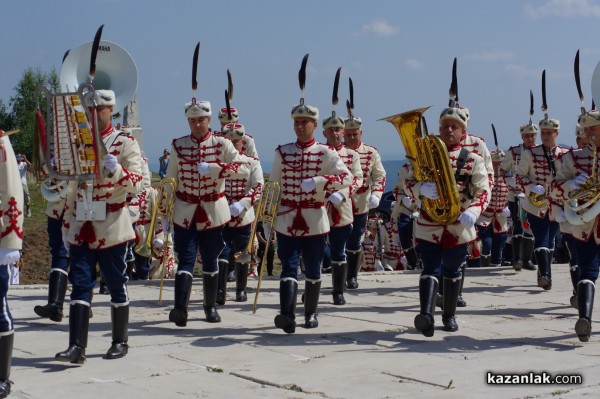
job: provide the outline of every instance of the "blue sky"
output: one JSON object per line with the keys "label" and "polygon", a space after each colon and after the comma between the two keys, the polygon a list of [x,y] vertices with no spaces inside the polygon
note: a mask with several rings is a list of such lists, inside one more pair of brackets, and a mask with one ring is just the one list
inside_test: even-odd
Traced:
{"label": "blue sky", "polygon": [[[549,115],[562,121],[559,142],[574,146],[574,129],[580,107],[573,75],[573,62],[576,51],[581,50],[581,77],[587,108],[591,105],[591,78],[600,57],[600,1],[593,0],[399,1],[306,0],[301,2],[277,1],[231,1],[77,0],[37,1],[2,1],[0,12],[2,63],[0,69],[0,98],[6,105],[26,67],[40,67],[44,72],[60,65],[64,52],[92,39],[98,26],[105,24],[103,38],[127,49],[138,66],[138,95],[145,152],[153,163],[172,140],[189,132],[182,105],[191,99],[191,63],[195,43],[201,41],[198,98],[211,100],[214,110],[223,107],[227,68],[232,72],[235,89],[232,105],[237,107],[248,132],[255,137],[261,158],[270,163],[276,145],[294,140],[290,111],[300,98],[297,75],[303,54],[309,53],[305,102],[320,108],[322,118],[331,114],[331,91],[336,68],[343,66],[337,113],[346,115],[344,103],[348,95],[348,76],[354,80],[356,114],[363,118],[364,141],[378,147],[384,159],[404,158],[404,150],[394,127],[379,118],[429,105],[433,107],[425,114],[431,131],[436,128],[440,110],[447,104],[453,58],[458,57],[458,79],[460,102],[471,111],[470,132],[483,137],[493,147],[490,123],[495,123],[502,149],[520,142],[519,126],[529,121],[529,89],[535,92],[535,123],[541,119],[541,74],[546,68]],[[218,128],[216,114],[211,127]]]}

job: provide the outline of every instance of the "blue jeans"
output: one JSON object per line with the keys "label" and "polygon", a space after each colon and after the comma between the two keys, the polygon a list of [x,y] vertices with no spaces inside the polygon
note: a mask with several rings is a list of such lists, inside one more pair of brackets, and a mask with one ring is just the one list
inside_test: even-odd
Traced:
{"label": "blue jeans", "polygon": [[0,333],[8,332],[14,329],[13,319],[11,313],[9,309],[7,298],[7,294],[9,285],[9,280],[10,276],[9,265],[0,265]]}
{"label": "blue jeans", "polygon": [[446,278],[456,278],[461,276],[460,267],[466,260],[467,254],[467,244],[462,244],[452,248],[444,249],[440,245],[422,240],[417,240],[416,245],[416,251],[421,257],[423,264],[423,269],[420,275],[432,275],[438,277],[438,279],[442,276]]}
{"label": "blue jeans", "polygon": [[496,233],[494,232],[492,222],[486,227],[478,226],[478,235],[482,243],[482,248],[481,255],[491,255],[490,264],[501,264],[503,251],[507,241],[508,236],[508,232]]}
{"label": "blue jeans", "polygon": [[234,254],[242,251],[247,248],[249,241],[252,225],[251,223],[250,225],[239,227],[224,227],[222,233],[223,241],[224,239],[225,246],[218,258],[221,260],[229,261],[232,249]]}
{"label": "blue jeans", "polygon": [[593,236],[586,242],[574,239],[580,275],[579,281],[586,279],[590,280],[595,283],[599,275],[600,263],[600,245],[596,244]]}
{"label": "blue jeans", "polygon": [[199,250],[202,261],[202,271],[208,273],[218,272],[218,258],[225,246],[222,235],[223,226],[206,230],[197,231],[194,223],[188,229],[174,224],[174,249],[178,258],[178,272],[183,271],[192,274],[197,255]]}
{"label": "blue jeans", "polygon": [[77,300],[91,303],[91,291],[94,287],[96,283],[96,266],[98,263],[102,277],[108,288],[111,296],[111,302],[115,304],[124,304],[129,302],[126,284],[128,280],[125,258],[128,243],[124,243],[111,247],[103,249],[90,249],[87,243],[80,245],[70,245],[70,260],[71,264],[69,274],[69,279],[73,286],[71,296],[72,301]]}
{"label": "blue jeans", "polygon": [[553,249],[555,245],[555,240],[556,236],[559,231],[559,224],[549,220],[548,213],[544,218],[540,218],[530,213],[527,213],[527,217],[534,237],[534,248],[538,248],[543,247]]}
{"label": "blue jeans", "polygon": [[282,272],[280,278],[292,278],[297,280],[298,268],[300,255],[302,255],[303,264],[305,269],[305,275],[307,279],[318,280],[321,278],[321,264],[323,257],[326,235],[322,235],[305,237],[292,237],[277,233],[278,247],[277,252],[282,264]]}
{"label": "blue jeans", "polygon": [[358,215],[354,215],[352,226],[352,230],[349,238],[346,244],[346,249],[352,251],[359,251],[361,248],[362,238],[366,229],[366,226],[368,217],[368,213]]}
{"label": "blue jeans", "polygon": [[58,220],[48,217],[47,222],[48,244],[50,248],[51,260],[51,269],[59,269],[67,272],[68,264],[68,252],[64,245],[62,234],[62,218]]}
{"label": "blue jeans", "polygon": [[352,224],[337,228],[331,228],[328,239],[329,239],[329,246],[330,258],[332,262],[344,262],[346,258],[345,250],[347,242],[353,229]]}

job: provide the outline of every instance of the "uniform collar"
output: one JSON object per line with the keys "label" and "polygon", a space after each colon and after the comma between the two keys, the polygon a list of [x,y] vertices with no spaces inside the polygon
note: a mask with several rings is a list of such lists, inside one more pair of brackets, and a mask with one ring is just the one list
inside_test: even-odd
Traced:
{"label": "uniform collar", "polygon": [[192,134],[190,135],[192,140],[192,141],[197,142],[202,142],[206,141],[211,135],[212,133],[213,132],[209,129],[206,134],[199,139],[197,138]]}
{"label": "uniform collar", "polygon": [[314,138],[312,138],[312,139],[308,141],[303,143],[298,141],[295,143],[297,147],[302,148],[307,148],[315,144],[316,142]]}
{"label": "uniform collar", "polygon": [[101,137],[104,138],[109,135],[115,130],[111,123],[107,128],[100,132]]}

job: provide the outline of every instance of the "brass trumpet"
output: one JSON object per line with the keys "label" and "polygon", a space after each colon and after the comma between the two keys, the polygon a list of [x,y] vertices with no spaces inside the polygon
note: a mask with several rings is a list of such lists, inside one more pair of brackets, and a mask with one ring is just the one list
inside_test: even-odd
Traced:
{"label": "brass trumpet", "polygon": [[263,188],[260,200],[257,207],[255,218],[252,227],[250,239],[245,252],[248,254],[253,252],[254,244],[254,238],[256,233],[258,222],[262,222],[265,229],[265,239],[266,241],[264,253],[261,263],[253,306],[253,313],[256,313],[258,300],[262,279],[266,269],[266,260],[271,240],[274,235],[276,222],[279,199],[281,191],[279,183],[275,182],[266,182]]}

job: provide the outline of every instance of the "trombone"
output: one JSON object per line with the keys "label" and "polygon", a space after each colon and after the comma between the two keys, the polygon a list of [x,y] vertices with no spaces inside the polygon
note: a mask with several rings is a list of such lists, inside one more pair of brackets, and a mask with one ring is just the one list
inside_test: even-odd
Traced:
{"label": "trombone", "polygon": [[146,241],[144,250],[151,254],[159,254],[153,243],[154,230],[158,212],[166,219],[167,223],[166,235],[163,246],[161,259],[158,267],[161,271],[160,287],[158,303],[162,305],[162,295],[166,264],[169,256],[169,249],[171,232],[173,221],[173,213],[177,183],[175,179],[171,177],[165,177],[160,181],[151,219],[149,233]]}
{"label": "trombone", "polygon": [[254,243],[258,222],[262,222],[265,230],[265,237],[266,242],[263,257],[261,263],[253,306],[253,314],[256,313],[258,298],[262,281],[266,268],[267,255],[271,241],[274,235],[275,228],[277,217],[277,211],[281,189],[279,183],[275,182],[266,182],[263,188],[260,200],[258,205],[254,222],[252,228],[250,238],[246,252],[248,254],[253,252]]}

